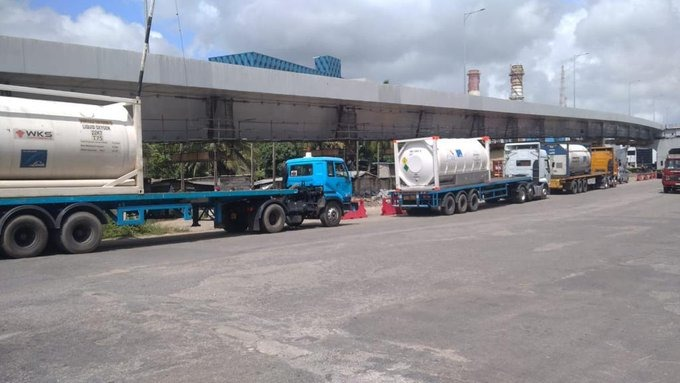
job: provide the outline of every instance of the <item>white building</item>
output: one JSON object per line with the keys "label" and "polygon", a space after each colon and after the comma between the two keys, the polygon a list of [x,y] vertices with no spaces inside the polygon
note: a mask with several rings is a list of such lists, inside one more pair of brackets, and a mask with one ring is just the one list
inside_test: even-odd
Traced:
{"label": "white building", "polygon": [[666,127],[662,132],[662,139],[658,140],[657,147],[657,169],[662,169],[666,158],[668,153],[671,148],[680,148],[680,125],[673,125]]}

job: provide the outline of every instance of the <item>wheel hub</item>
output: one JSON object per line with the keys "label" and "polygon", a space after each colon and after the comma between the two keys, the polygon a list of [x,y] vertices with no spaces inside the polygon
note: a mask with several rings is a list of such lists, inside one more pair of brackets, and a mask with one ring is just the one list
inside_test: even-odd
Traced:
{"label": "wheel hub", "polygon": [[22,247],[26,247],[32,244],[35,240],[36,236],[33,230],[29,228],[25,227],[20,227],[15,233],[14,237],[16,244]]}

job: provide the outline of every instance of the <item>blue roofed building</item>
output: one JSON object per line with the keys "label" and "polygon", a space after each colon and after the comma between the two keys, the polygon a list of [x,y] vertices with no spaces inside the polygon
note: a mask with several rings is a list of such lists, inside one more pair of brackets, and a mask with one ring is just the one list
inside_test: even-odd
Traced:
{"label": "blue roofed building", "polygon": [[330,56],[322,56],[314,57],[315,68],[311,68],[255,52],[247,52],[238,54],[211,57],[207,60],[214,62],[218,62],[253,67],[278,70],[299,73],[341,78],[341,63],[340,59]]}

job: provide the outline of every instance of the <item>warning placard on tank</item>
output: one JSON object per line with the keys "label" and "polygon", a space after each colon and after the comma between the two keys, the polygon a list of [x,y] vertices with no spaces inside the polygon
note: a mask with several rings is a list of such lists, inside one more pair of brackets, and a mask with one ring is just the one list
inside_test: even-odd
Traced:
{"label": "warning placard on tank", "polygon": [[92,119],[80,119],[82,128],[80,138],[80,148],[81,152],[115,153],[120,151],[120,141],[116,140],[112,131],[113,121]]}

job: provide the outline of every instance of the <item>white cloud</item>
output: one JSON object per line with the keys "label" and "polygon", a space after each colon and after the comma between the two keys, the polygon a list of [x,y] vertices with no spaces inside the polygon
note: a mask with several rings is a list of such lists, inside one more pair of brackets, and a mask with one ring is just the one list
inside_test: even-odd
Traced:
{"label": "white cloud", "polygon": [[[467,43],[466,67],[480,69],[482,73],[482,94],[506,98],[509,93],[509,69],[511,64],[523,64],[525,69],[525,96],[528,101],[551,104],[559,103],[560,65],[565,64],[567,97],[571,106],[573,90],[573,55],[583,52],[591,53],[577,61],[577,103],[579,107],[627,114],[629,81],[638,80],[632,88],[631,99],[633,114],[680,122],[678,83],[680,79],[680,40],[678,36],[680,0],[582,0],[578,1],[506,0],[463,1],[433,0],[331,0],[319,1],[297,0],[253,0],[248,2],[232,0],[178,0],[177,10],[174,2],[157,2],[151,52],[180,55],[177,12],[180,20],[188,57],[206,60],[208,56],[250,51],[256,51],[311,66],[313,56],[328,54],[341,58],[345,77],[360,78],[458,92],[463,90],[463,38]],[[77,16],[61,15],[47,8],[31,9],[27,2],[0,0],[0,34],[70,42],[141,51],[144,29],[140,22],[129,22],[96,6]],[[487,9],[469,17],[463,37],[463,13],[483,7]]]}
{"label": "white cloud", "polygon": [[[67,15],[59,14],[49,8],[31,9],[27,3],[4,0],[0,2],[0,11],[3,15],[0,24],[0,34],[10,36],[24,37],[52,41],[56,41],[118,49],[141,51],[144,40],[145,27],[141,24],[124,22],[119,16],[108,13],[101,7],[92,7],[73,18]],[[177,48],[168,43],[159,32],[153,32],[150,44],[152,53],[177,54]]]}

